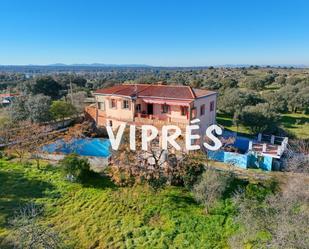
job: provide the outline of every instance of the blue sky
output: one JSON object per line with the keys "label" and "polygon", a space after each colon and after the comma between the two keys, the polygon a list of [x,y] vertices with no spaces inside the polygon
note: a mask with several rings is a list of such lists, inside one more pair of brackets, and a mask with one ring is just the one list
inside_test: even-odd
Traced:
{"label": "blue sky", "polygon": [[253,1],[245,0],[177,1],[169,0],[145,1],[93,0],[84,1],[54,0],[27,1],[3,0],[0,3],[0,64],[14,64],[89,63],[126,64],[145,64],[161,66],[194,66],[232,64],[304,64],[309,65],[309,1],[305,0],[261,0]]}

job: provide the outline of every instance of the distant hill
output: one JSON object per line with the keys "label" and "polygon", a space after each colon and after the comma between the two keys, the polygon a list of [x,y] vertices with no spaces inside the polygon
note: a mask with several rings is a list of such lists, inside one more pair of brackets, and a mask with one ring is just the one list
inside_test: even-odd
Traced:
{"label": "distant hill", "polygon": [[56,66],[73,67],[152,67],[152,66],[144,64],[107,64],[99,63],[83,64],[70,64],[57,63],[53,64],[45,65],[47,66]]}
{"label": "distant hill", "polygon": [[[144,64],[105,64],[101,63],[83,64],[72,64],[54,63],[56,64],[42,65],[0,65],[0,72],[19,72],[23,73],[36,74],[56,72],[67,72],[104,71],[109,71],[117,69],[118,71],[125,70],[155,70],[159,69],[176,70],[191,70],[213,68],[247,68],[252,67],[252,65],[244,64],[231,64],[208,66],[201,66],[183,67],[177,66],[173,67],[155,66],[148,65]],[[280,65],[258,65],[253,67],[260,67],[264,68],[268,67],[279,68],[277,67],[286,68],[308,68],[308,65],[303,65],[284,64]]]}

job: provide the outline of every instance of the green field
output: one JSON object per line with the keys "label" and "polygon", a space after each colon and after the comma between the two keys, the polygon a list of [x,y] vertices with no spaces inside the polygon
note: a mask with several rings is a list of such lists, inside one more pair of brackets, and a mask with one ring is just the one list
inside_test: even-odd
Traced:
{"label": "green field", "polygon": [[[282,114],[281,117],[280,124],[283,128],[284,129],[290,132],[298,138],[307,139],[309,139],[309,115],[307,114],[298,114],[292,113],[294,114]],[[237,127],[233,124],[233,120],[232,117],[225,115],[221,114],[217,114],[217,122],[221,125],[230,130],[249,135],[250,134],[249,130],[245,127],[241,126]]]}
{"label": "green field", "polygon": [[285,129],[289,130],[291,132],[297,136],[298,138],[309,139],[309,115],[307,114],[283,114],[281,119],[281,123]]}
{"label": "green field", "polygon": [[32,165],[23,165],[0,159],[0,248],[2,239],[11,232],[8,223],[15,210],[29,202],[42,203],[45,207],[45,213],[40,222],[45,224],[60,232],[69,248],[227,248],[227,239],[236,229],[231,221],[234,211],[228,198],[221,202],[218,207],[206,216],[203,207],[195,202],[190,192],[180,187],[168,187],[156,193],[145,186],[139,186],[131,188],[119,188],[115,186],[106,178],[97,175],[87,186],[66,181],[56,166],[43,166],[40,170]]}

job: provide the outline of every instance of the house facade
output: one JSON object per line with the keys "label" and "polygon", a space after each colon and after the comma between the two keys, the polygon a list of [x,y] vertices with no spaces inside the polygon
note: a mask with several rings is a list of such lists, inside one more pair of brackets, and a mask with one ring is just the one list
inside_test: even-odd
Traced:
{"label": "house facade", "polygon": [[146,124],[153,125],[159,128],[164,125],[169,125],[173,124],[183,128],[190,124],[190,121],[194,119],[200,119],[200,131],[205,131],[208,126],[216,123],[216,107],[217,93],[212,91],[196,89],[186,86],[157,85],[141,84],[125,84],[97,90],[94,94],[96,103],[86,107],[86,116],[94,120],[98,126],[104,126],[109,125],[116,129],[122,123],[136,124],[137,126]]}

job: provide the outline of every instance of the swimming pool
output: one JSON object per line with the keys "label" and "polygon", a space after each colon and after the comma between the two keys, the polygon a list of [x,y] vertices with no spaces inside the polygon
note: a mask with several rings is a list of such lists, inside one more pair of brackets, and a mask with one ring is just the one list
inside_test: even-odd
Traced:
{"label": "swimming pool", "polygon": [[111,155],[110,144],[110,143],[108,139],[94,138],[85,139],[77,138],[75,139],[70,140],[72,141],[67,142],[63,140],[59,140],[54,143],[43,146],[42,149],[44,152],[53,153],[59,153],[68,154],[75,153],[82,156],[104,157],[108,157]]}

